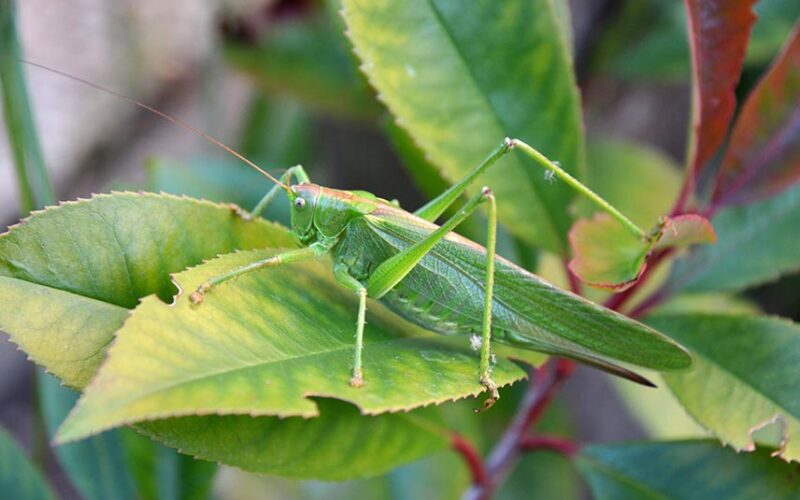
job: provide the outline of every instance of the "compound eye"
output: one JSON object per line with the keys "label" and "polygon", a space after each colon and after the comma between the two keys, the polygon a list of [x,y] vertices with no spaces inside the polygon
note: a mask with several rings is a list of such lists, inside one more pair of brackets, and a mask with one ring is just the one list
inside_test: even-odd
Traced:
{"label": "compound eye", "polygon": [[305,198],[297,197],[294,202],[294,206],[299,209],[302,209],[306,204]]}

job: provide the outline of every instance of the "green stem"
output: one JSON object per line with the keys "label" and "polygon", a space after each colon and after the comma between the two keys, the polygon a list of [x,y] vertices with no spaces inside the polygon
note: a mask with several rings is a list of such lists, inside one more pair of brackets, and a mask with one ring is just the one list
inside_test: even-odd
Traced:
{"label": "green stem", "polygon": [[512,147],[517,147],[547,170],[552,171],[556,176],[617,220],[634,235],[645,240],[649,240],[650,238],[647,233],[634,223],[618,210],[605,200],[561,168],[560,166],[551,161],[539,152],[524,142],[516,139],[512,139]]}
{"label": "green stem", "polygon": [[33,118],[21,61],[21,49],[16,28],[15,15],[15,8],[13,0],[0,0],[0,85],[2,89],[4,117],[9,141],[14,159],[23,213],[55,202],[55,195],[46,169]]}

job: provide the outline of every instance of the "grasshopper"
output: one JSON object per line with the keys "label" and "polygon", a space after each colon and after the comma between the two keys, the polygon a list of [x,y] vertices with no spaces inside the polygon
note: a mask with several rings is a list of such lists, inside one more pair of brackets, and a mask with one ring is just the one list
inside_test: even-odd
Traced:
{"label": "grasshopper", "polygon": [[[488,409],[500,396],[491,376],[491,339],[523,348],[574,359],[646,385],[652,385],[648,380],[614,362],[634,363],[658,370],[680,369],[690,365],[690,356],[678,344],[637,322],[556,287],[533,274],[496,255],[497,214],[494,194],[489,187],[484,187],[440,226],[434,223],[483,172],[516,147],[594,200],[603,200],[526,143],[507,137],[488,157],[452,187],[413,213],[368,192],[338,190],[312,183],[301,165],[290,168],[280,179],[271,178],[275,184],[251,212],[238,211],[245,218],[257,217],[282,188],[291,202],[291,233],[301,248],[256,261],[207,280],[189,296],[192,303],[199,306],[214,288],[244,273],[331,255],[333,262],[333,274],[337,282],[359,297],[351,385],[359,388],[365,383],[362,360],[367,297],[380,300],[397,314],[425,328],[442,334],[472,336],[480,351],[479,381],[490,393],[482,409]],[[451,232],[483,203],[488,205],[487,243],[485,247]],[[636,345],[648,362],[630,354]],[[599,204],[619,217],[625,217],[603,201]]]}
{"label": "grasshopper", "polygon": [[[236,208],[238,215],[247,219],[258,217],[283,189],[291,202],[291,233],[300,247],[240,267],[206,280],[188,298],[197,308],[213,289],[242,274],[329,255],[333,262],[333,274],[337,282],[359,297],[351,382],[357,388],[365,384],[362,362],[367,297],[379,300],[399,315],[438,334],[469,336],[480,353],[478,380],[490,393],[481,410],[489,408],[500,396],[491,376],[492,363],[491,340],[522,348],[576,360],[644,385],[654,386],[645,378],[619,364],[626,363],[660,371],[684,369],[691,365],[691,357],[682,346],[645,325],[555,286],[496,254],[497,215],[494,193],[486,186],[473,196],[451,217],[440,225],[434,223],[480,175],[513,149],[518,149],[634,231],[642,231],[607,202],[528,144],[508,137],[473,170],[439,196],[412,213],[391,202],[364,191],[337,190],[312,183],[302,166],[294,166],[278,179],[219,140],[171,116],[127,96],[75,76],[31,61],[20,61],[79,82],[122,99],[200,136],[253,168],[275,183],[251,212]],[[483,204],[488,204],[487,243],[484,247],[453,232],[455,228]]]}

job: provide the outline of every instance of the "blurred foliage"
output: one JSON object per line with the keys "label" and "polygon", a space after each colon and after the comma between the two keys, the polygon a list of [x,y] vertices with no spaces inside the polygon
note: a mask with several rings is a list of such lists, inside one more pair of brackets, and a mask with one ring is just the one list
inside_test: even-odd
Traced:
{"label": "blurred foliage", "polygon": [[[652,2],[645,0],[627,0],[614,21],[607,29],[595,56],[596,71],[604,71],[625,79],[645,79],[675,82],[687,82],[690,76],[690,58],[686,32],[686,17],[683,2]],[[753,7],[759,19],[754,26],[745,61],[748,66],[762,67],[768,63],[783,44],[800,15],[800,4],[793,0],[761,0]]]}
{"label": "blurred foliage", "polygon": [[[645,145],[607,137],[589,139],[585,170],[580,109],[572,71],[571,16],[566,2],[480,2],[472,10],[450,1],[369,3],[351,0],[342,18],[338,2],[299,2],[289,16],[279,10],[293,2],[273,2],[265,13],[227,31],[220,49],[230,67],[249,76],[256,89],[238,134],[238,150],[275,173],[301,163],[324,180],[330,158],[320,158],[319,123],[356,123],[385,135],[423,195],[434,198],[505,135],[523,136],[584,179],[589,186],[646,228],[670,211],[682,181],[676,164]],[[712,218],[720,242],[681,253],[634,295],[633,305],[658,293],[670,298],[647,321],[692,349],[697,359],[692,371],[665,377],[668,387],[653,391],[619,384],[625,402],[654,440],[702,436],[705,429],[738,449],[749,449],[752,440],[785,446],[784,456],[797,460],[798,400],[793,381],[800,331],[795,323],[758,316],[758,309],[738,295],[696,292],[740,292],[800,269],[797,231],[798,191],[791,178],[757,202],[723,208]],[[486,455],[501,436],[518,405],[524,386],[506,387],[496,408],[476,420],[472,412],[476,401],[460,401],[420,414],[363,417],[343,402],[319,400],[323,415],[312,420],[238,416],[207,416],[200,397],[186,413],[202,414],[142,424],[137,430],[192,455],[291,477],[343,478],[381,473],[375,477],[338,483],[258,477],[225,468],[216,483],[216,494],[225,499],[274,498],[457,498],[471,483],[461,458],[447,448],[447,429],[458,431]],[[175,292],[166,275],[233,249],[292,245],[284,236],[243,238],[222,206],[181,211],[187,199],[168,207],[125,206],[111,212],[144,236],[146,221],[174,219],[179,226],[200,225],[204,239],[186,244],[200,248],[188,259],[165,263],[164,254],[174,242],[162,240],[151,255],[135,245],[132,254],[157,262],[161,269],[133,273],[145,281],[110,291],[117,306],[100,307],[90,299],[104,283],[102,273],[54,272],[86,278],[80,293],[58,294],[62,282],[43,280],[41,290],[27,280],[3,296],[7,329],[24,332],[23,349],[71,385],[82,388],[94,374],[106,345],[141,297],[154,292],[167,301]],[[496,498],[579,498],[579,472],[597,498],[660,496],[687,498],[792,497],[799,489],[797,470],[761,449],[740,455],[712,440],[586,446],[574,460],[548,452],[526,455],[499,490]],[[200,498],[208,496],[216,465],[192,459],[126,429],[56,449],[57,458],[78,492],[85,498]],[[529,269],[537,265],[564,286],[565,237],[573,218],[590,216],[595,209],[514,157],[488,177],[504,205],[499,252]],[[625,1],[591,49],[589,77],[611,75],[628,83],[689,81],[691,64],[683,3]],[[143,188],[252,208],[270,186],[269,181],[235,160],[152,158]],[[19,65],[3,58],[0,63],[7,127],[15,154],[25,211],[51,201]],[[762,0],[755,5],[757,15],[737,96],[742,100],[800,19],[800,4],[791,0]],[[24,498],[51,497],[37,472],[12,442],[0,433],[0,484],[6,493],[22,486]],[[39,382],[47,433],[50,437],[78,396],[46,375]],[[576,433],[564,408],[556,403],[538,424],[536,432],[572,437]],[[792,116],[797,90],[780,82],[765,92],[768,109]],[[2,53],[20,53],[5,9],[2,1]],[[288,203],[282,193],[264,217],[288,224]],[[135,236],[114,233],[86,240],[103,247],[134,242]],[[62,314],[57,341],[45,336],[44,311]],[[458,230],[483,242],[485,221],[477,216]],[[796,295],[796,279],[775,284],[783,298]],[[266,311],[243,312],[223,322],[257,321]],[[13,258],[0,282],[26,270]],[[40,238],[49,255],[57,255],[65,245]],[[41,231],[54,234],[67,223],[55,221]],[[765,168],[766,181],[776,181],[772,171],[789,163]],[[548,216],[555,222],[551,232],[540,230]],[[68,269],[81,258],[77,254],[61,263]],[[385,166],[365,163],[351,168],[381,169]],[[92,214],[86,211],[83,227],[91,227]],[[232,387],[225,395],[245,400]],[[388,468],[427,455],[384,474]],[[44,264],[39,279],[53,269]],[[348,21],[351,41],[343,35]]]}

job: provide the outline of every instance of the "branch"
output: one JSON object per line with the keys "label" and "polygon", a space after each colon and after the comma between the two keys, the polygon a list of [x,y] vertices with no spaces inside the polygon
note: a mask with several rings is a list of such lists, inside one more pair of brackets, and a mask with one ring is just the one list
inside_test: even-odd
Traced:
{"label": "branch", "polygon": [[569,285],[570,289],[574,294],[578,295],[582,295],[581,290],[581,283],[578,277],[570,270],[569,265],[569,260],[570,259],[566,258],[562,261],[564,269]]}
{"label": "branch", "polygon": [[453,434],[451,444],[452,449],[456,452],[460,454],[466,463],[470,471],[472,478],[472,484],[476,486],[486,485],[488,476],[482,459],[470,442],[458,434]]}
{"label": "branch", "polygon": [[557,452],[571,458],[579,451],[579,447],[575,442],[562,438],[554,436],[534,436],[526,438],[519,443],[520,449],[527,452],[542,450],[549,450]]}
{"label": "branch", "polygon": [[503,482],[521,456],[522,452],[521,443],[526,440],[526,434],[529,428],[538,420],[557,390],[574,370],[574,362],[567,360],[561,360],[552,358],[535,371],[526,393],[511,424],[491,453],[487,462],[486,473],[486,480],[482,483],[474,484],[471,489],[466,492],[464,498],[475,500],[485,500],[490,498],[495,489]]}

